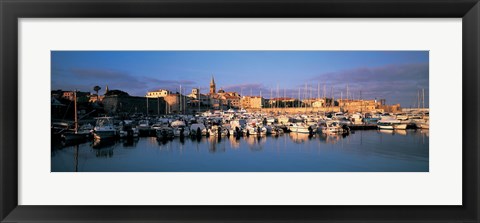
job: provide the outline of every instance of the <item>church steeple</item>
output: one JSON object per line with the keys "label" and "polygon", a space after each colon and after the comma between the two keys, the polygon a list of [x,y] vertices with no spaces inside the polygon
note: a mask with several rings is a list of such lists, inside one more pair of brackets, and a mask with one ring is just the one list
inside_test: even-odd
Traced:
{"label": "church steeple", "polygon": [[214,79],[213,74],[211,79],[210,86],[210,91],[209,93],[211,94],[215,94],[216,90],[215,82]]}
{"label": "church steeple", "polygon": [[109,91],[108,85],[106,85],[105,92],[106,95]]}

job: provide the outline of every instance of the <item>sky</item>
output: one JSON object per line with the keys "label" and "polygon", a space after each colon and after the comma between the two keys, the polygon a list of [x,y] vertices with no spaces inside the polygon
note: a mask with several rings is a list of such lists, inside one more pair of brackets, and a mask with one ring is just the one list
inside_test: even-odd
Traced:
{"label": "sky", "polygon": [[214,76],[217,90],[235,91],[245,95],[261,95],[266,98],[275,97],[292,97],[299,98],[322,96],[331,97],[332,93],[335,98],[346,98],[348,85],[348,98],[385,99],[387,104],[400,103],[402,107],[417,107],[419,93],[425,92],[425,106],[428,107],[429,91],[429,51],[424,51],[51,51],[51,89],[74,90],[93,92],[93,87],[97,85],[103,89],[99,92],[104,92],[106,85],[111,90],[115,89],[122,90],[133,96],[145,96],[149,90],[167,89],[177,93],[182,87],[182,92],[189,94],[192,88],[200,88],[202,93],[208,93],[210,80]]}

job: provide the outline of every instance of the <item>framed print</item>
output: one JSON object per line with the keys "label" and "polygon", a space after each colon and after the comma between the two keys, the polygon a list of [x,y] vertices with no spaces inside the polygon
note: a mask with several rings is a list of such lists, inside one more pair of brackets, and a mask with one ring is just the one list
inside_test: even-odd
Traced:
{"label": "framed print", "polygon": [[40,1],[2,1],[1,108],[1,193],[0,214],[2,222],[99,221],[153,222],[176,221],[381,221],[478,222],[478,76],[479,6],[477,1],[374,1],[271,1],[267,2],[205,1]]}

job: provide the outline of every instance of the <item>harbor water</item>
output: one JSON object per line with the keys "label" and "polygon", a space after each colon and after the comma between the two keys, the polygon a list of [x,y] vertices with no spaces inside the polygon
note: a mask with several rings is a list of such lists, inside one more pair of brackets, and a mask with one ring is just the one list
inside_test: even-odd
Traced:
{"label": "harbor water", "polygon": [[429,172],[429,130],[363,130],[351,132],[347,135],[333,135],[317,134],[312,137],[307,134],[295,133],[288,133],[278,136],[267,136],[259,137],[253,136],[237,138],[233,137],[203,137],[198,139],[184,138],[186,139],[175,138],[171,140],[160,140],[155,137],[145,137],[107,141],[88,141],[80,144],[69,146],[60,146],[56,143],[52,142],[51,161],[51,172],[58,172],[233,172]]}

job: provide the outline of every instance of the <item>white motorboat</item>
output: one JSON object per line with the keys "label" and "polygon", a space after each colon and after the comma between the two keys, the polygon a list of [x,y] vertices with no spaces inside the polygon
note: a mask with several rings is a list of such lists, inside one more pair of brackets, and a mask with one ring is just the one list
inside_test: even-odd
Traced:
{"label": "white motorboat", "polygon": [[151,128],[150,123],[148,119],[143,119],[145,120],[141,120],[138,122],[138,126],[137,126],[140,131],[144,131],[152,129]]}
{"label": "white motorboat", "polygon": [[309,130],[309,126],[306,125],[302,123],[292,123],[291,125],[290,123],[289,129],[291,132],[298,133],[304,133],[308,134],[310,132]]}
{"label": "white motorboat", "polygon": [[383,129],[392,130],[397,129],[404,130],[407,128],[407,124],[406,123],[402,123],[400,120],[392,119],[382,119],[377,122],[377,124],[378,128]]}
{"label": "white motorboat", "polygon": [[183,137],[185,137],[189,136],[190,132],[190,129],[188,127],[184,126],[180,126],[173,128],[174,130],[174,136],[176,137],[180,137],[183,133]]}
{"label": "white motorboat", "polygon": [[424,123],[420,123],[419,126],[421,129],[429,129],[429,120],[425,121]]}
{"label": "white motorboat", "polygon": [[118,132],[119,137],[122,138],[139,137],[139,132],[138,128],[135,127],[133,123],[133,120],[126,120],[122,121],[119,129]]}
{"label": "white motorboat", "polygon": [[114,126],[112,117],[99,117],[101,118],[96,118],[96,124],[93,131],[95,139],[108,139],[113,138],[116,136],[117,132]]}
{"label": "white motorboat", "polygon": [[322,133],[327,134],[340,134],[344,132],[344,130],[338,121],[327,121],[326,120],[325,125],[322,129]]}
{"label": "white motorboat", "polygon": [[228,129],[222,127],[217,125],[212,126],[209,130],[209,132],[210,136],[214,136],[215,137],[219,135],[219,132],[221,137],[227,136],[228,133],[229,135]]}
{"label": "white motorboat", "polygon": [[266,135],[267,133],[267,129],[258,125],[254,125],[250,123],[251,124],[248,124],[244,130],[243,129],[245,135]]}
{"label": "white motorboat", "polygon": [[354,114],[352,114],[350,118],[350,121],[354,124],[362,124],[363,122],[363,118],[362,114],[356,113]]}
{"label": "white motorboat", "polygon": [[[195,123],[197,124],[192,124],[190,127],[190,134],[195,136],[198,135],[204,136],[207,135],[207,130],[204,124],[199,124]],[[197,131],[200,131],[200,133],[199,135]]]}
{"label": "white motorboat", "polygon": [[175,120],[177,121],[173,121],[171,124],[171,127],[175,128],[184,127],[186,126],[185,122],[180,120]]}

